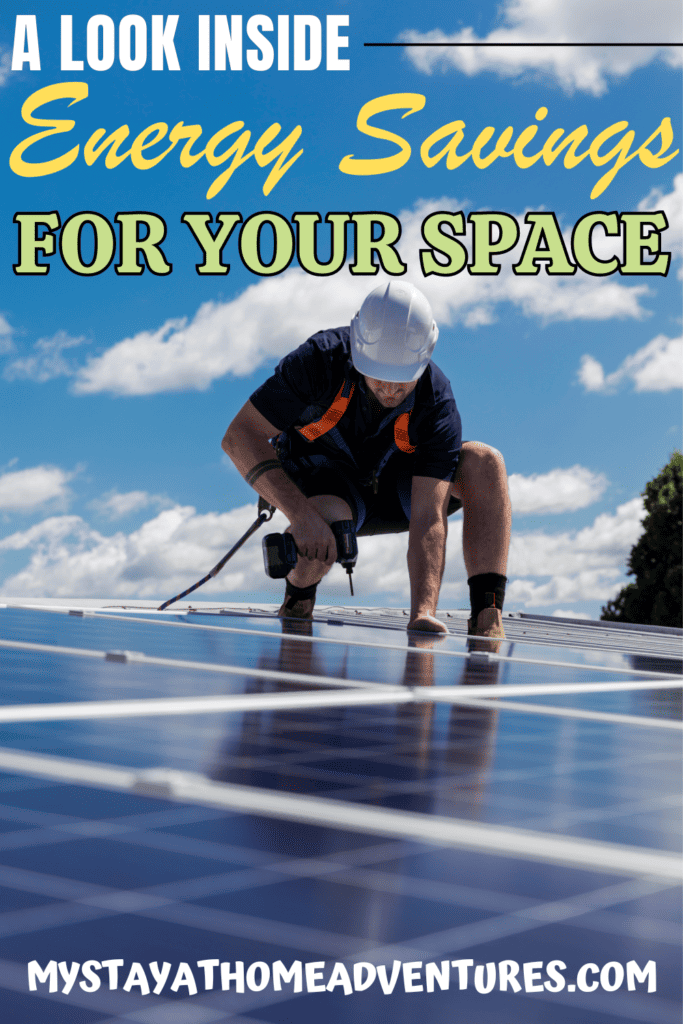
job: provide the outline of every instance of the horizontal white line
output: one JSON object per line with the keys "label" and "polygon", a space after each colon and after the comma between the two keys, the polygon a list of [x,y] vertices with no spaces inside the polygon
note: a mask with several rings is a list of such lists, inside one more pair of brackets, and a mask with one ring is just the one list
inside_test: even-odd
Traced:
{"label": "horizontal white line", "polygon": [[[615,713],[592,711],[575,708],[557,707],[513,701],[469,698],[465,696],[458,701],[476,707],[493,708],[500,710],[509,710],[527,713],[600,721],[630,726],[638,726],[683,731],[683,722],[650,716],[637,716]],[[507,695],[502,693],[503,698]]]}
{"label": "horizontal white line", "polygon": [[473,698],[486,698],[484,704],[493,708],[501,706],[496,699],[516,696],[537,695],[653,689],[667,689],[680,687],[680,682],[643,682],[568,684],[519,684],[493,688],[489,685],[450,687],[435,686],[419,687],[364,684],[364,688],[347,689],[335,692],[303,691],[292,693],[236,694],[106,701],[63,702],[44,704],[0,706],[0,722],[17,722],[159,716],[256,711],[308,709],[369,705],[412,703],[474,703]]}
{"label": "horizontal white line", "polygon": [[0,769],[58,780],[147,794],[164,799],[216,807],[356,832],[422,841],[440,846],[471,849],[493,855],[560,864],[574,868],[678,880],[683,874],[683,864],[677,856],[657,850],[497,826],[447,817],[399,811],[314,796],[302,796],[244,786],[215,783],[200,775],[163,769],[136,772],[109,765],[19,752],[0,747]]}
{"label": "horizontal white line", "polygon": [[0,723],[37,721],[201,714],[216,712],[264,711],[307,708],[324,708],[355,705],[412,702],[413,694],[409,688],[386,687],[390,692],[356,689],[330,693],[321,691],[284,694],[243,694],[178,698],[154,698],[133,700],[82,702],[4,706],[0,707]]}
{"label": "horizontal white line", "polygon": [[307,683],[335,687],[347,687],[370,688],[380,690],[389,684],[349,679],[339,679],[335,677],[264,669],[253,666],[243,667],[156,657],[133,651],[103,651],[17,641],[0,640],[0,648],[31,651],[43,654],[49,653],[123,663],[136,663],[246,677],[256,677],[302,685]]}
{"label": "horizontal white line", "polygon": [[549,684],[534,684],[474,685],[426,687],[413,687],[413,694],[416,701],[442,701],[452,703],[457,703],[470,697],[490,697],[492,705],[497,703],[496,698],[502,698],[519,696],[608,692],[624,692],[636,690],[655,690],[680,689],[683,682],[682,677],[669,677],[665,679],[609,682],[580,682]]}
{"label": "horizontal white line", "polygon": [[136,783],[139,774],[134,770],[107,764],[51,756],[14,750],[10,748],[0,748],[0,770],[54,779],[64,782],[77,782],[119,790],[130,790]]}

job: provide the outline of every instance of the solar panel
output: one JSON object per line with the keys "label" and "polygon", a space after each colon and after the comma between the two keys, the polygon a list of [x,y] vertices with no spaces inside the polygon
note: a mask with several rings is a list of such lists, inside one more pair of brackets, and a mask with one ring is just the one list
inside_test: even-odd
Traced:
{"label": "solar panel", "polygon": [[[283,625],[270,606],[187,605],[161,614],[143,603],[86,602],[38,607],[12,601],[0,610],[4,701],[0,709],[1,985],[7,1018],[18,1021],[260,1022],[453,1021],[668,1022],[679,1020],[681,632],[508,614],[503,643],[467,640],[464,612],[441,612],[450,632],[441,641],[407,636],[403,610],[318,608],[313,624]],[[39,965],[30,992],[28,963]]]}

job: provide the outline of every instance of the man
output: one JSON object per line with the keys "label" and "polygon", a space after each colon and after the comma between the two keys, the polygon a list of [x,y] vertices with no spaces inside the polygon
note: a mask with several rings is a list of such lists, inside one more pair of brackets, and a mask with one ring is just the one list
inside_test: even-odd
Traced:
{"label": "man", "polygon": [[378,286],[368,295],[350,326],[319,332],[283,359],[273,376],[257,389],[232,422],[223,438],[223,447],[247,482],[287,516],[300,558],[288,576],[281,616],[311,619],[317,585],[336,559],[336,544],[328,524],[352,519],[359,535],[408,531],[408,564],[411,592],[410,630],[445,632],[447,627],[435,617],[444,567],[448,515],[463,507],[463,546],[473,612],[467,630],[478,636],[503,637],[502,615],[511,518],[504,461],[498,451],[477,442],[461,442],[460,419],[448,380],[430,359],[439,333],[428,300],[417,288],[401,280]]}

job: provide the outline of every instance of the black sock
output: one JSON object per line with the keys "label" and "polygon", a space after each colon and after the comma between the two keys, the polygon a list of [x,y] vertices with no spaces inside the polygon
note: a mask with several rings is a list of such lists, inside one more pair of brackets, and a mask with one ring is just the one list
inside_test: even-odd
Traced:
{"label": "black sock", "polygon": [[494,607],[502,611],[504,602],[507,577],[496,573],[485,573],[468,578],[468,583],[470,591],[471,615],[472,620],[475,624],[479,612],[488,607]]}
{"label": "black sock", "polygon": [[305,588],[300,588],[292,584],[287,578],[285,596],[286,600],[285,607],[291,609],[297,602],[307,600],[312,598],[315,599],[318,583],[316,583]]}

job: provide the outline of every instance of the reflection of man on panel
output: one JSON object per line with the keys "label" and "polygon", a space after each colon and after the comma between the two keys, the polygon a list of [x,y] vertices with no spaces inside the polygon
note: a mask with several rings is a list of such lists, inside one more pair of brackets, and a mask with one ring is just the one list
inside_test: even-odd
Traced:
{"label": "reflection of man on panel", "polygon": [[411,589],[410,628],[443,633],[446,627],[435,617],[445,560],[447,515],[464,508],[463,544],[472,608],[469,631],[481,636],[503,637],[502,615],[510,524],[510,510],[505,469],[501,453],[479,442],[461,442],[460,419],[448,380],[430,358],[439,333],[426,296],[406,282],[391,282],[370,292],[350,326],[321,331],[283,359],[273,376],[257,389],[230,424],[222,445],[248,483],[287,516],[300,558],[288,578],[280,616],[311,618],[317,586],[336,558],[335,538],[328,524],[351,519],[359,536],[408,531],[408,565]]}

